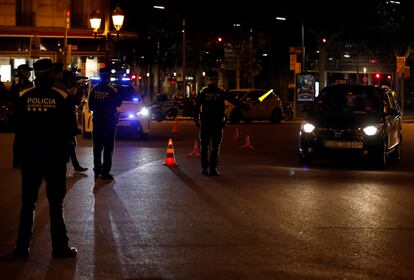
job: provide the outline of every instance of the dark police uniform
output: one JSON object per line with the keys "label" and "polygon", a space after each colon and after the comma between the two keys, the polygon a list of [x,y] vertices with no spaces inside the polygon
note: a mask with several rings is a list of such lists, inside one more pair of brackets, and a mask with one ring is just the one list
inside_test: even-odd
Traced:
{"label": "dark police uniform", "polygon": [[44,178],[46,182],[46,192],[49,203],[50,221],[50,228],[53,251],[53,257],[70,257],[76,255],[76,249],[68,247],[68,237],[63,215],[63,202],[66,191],[66,165],[68,158],[67,144],[77,127],[73,120],[71,108],[67,93],[52,87],[54,82],[53,77],[46,74],[51,67],[52,62],[48,59],[41,59],[34,64],[37,79],[35,87],[20,92],[20,97],[17,104],[16,113],[16,146],[21,156],[22,166],[22,201],[16,251],[20,256],[29,256],[29,244],[32,233],[34,212],[39,190]]}
{"label": "dark police uniform", "polygon": [[18,66],[17,71],[18,71],[16,76],[13,80],[11,86],[11,91],[13,95],[13,96],[16,100],[19,96],[19,92],[23,90],[28,88],[33,87],[33,83],[29,80],[27,76],[24,75],[23,70],[28,71],[28,73],[34,69],[30,67],[26,64],[23,64]]}
{"label": "dark police uniform", "polygon": [[[81,95],[82,93],[79,89],[79,85],[75,82],[79,79],[73,71],[63,70],[63,64],[58,62],[53,63],[53,68],[55,79],[55,87],[59,89],[63,90],[69,94],[69,100],[71,100],[74,121],[77,122],[77,116],[76,111],[81,102],[82,97]],[[77,142],[75,133],[72,138],[70,148],[70,159],[72,163],[73,167],[75,171],[84,172],[89,168],[82,167],[79,162],[77,158],[76,149]],[[84,77],[78,77],[81,78],[86,78]]]}
{"label": "dark police uniform", "polygon": [[[27,89],[33,87],[33,83],[27,77],[24,72],[29,73],[34,69],[25,64],[20,64],[17,69],[17,75],[13,80],[11,85],[12,107],[13,115],[12,113],[11,123],[13,130],[15,127],[15,112],[17,108],[17,103],[19,98],[19,94],[22,90]],[[20,168],[21,164],[19,161],[20,156],[16,148],[15,140],[14,138],[13,147],[13,161],[12,163],[14,168]]]}
{"label": "dark police uniform", "polygon": [[[217,166],[218,165],[220,148],[223,134],[223,128],[226,122],[224,113],[225,109],[225,100],[240,106],[245,107],[246,105],[241,103],[227,92],[217,86],[217,83],[210,83],[209,85],[201,89],[201,90],[196,97],[195,118],[196,125],[200,125],[200,147],[202,174],[207,175],[208,168],[210,168],[209,175],[218,175]],[[217,79],[217,72],[213,71],[208,74],[208,79]],[[208,154],[208,148],[211,140],[211,148],[210,157]]]}
{"label": "dark police uniform", "polygon": [[[112,179],[113,177],[110,173],[112,162],[112,158],[115,138],[117,118],[117,107],[121,106],[122,100],[114,86],[109,84],[109,69],[104,68],[100,70],[101,81],[98,85],[94,86],[89,97],[89,110],[93,112],[93,130],[92,134],[93,140],[94,169],[95,177],[100,177],[104,179]],[[103,153],[103,164],[102,161],[102,151]]]}

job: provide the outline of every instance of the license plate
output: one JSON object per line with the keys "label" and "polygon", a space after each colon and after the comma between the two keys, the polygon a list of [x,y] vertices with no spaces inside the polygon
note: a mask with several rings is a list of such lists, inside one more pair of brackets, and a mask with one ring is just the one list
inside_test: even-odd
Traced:
{"label": "license plate", "polygon": [[118,121],[117,126],[131,126],[131,122],[127,121]]}
{"label": "license plate", "polygon": [[363,142],[343,141],[325,141],[324,147],[325,146],[326,148],[341,149],[359,149],[363,148]]}

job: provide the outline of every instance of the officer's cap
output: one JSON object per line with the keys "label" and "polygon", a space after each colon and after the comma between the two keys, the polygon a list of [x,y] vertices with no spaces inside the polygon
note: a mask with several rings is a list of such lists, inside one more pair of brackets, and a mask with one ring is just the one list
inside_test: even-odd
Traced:
{"label": "officer's cap", "polygon": [[207,78],[210,79],[217,79],[218,77],[218,72],[216,71],[209,71],[207,74]]}
{"label": "officer's cap", "polygon": [[31,71],[34,69],[27,64],[22,64],[18,66],[17,71],[19,71],[19,72],[24,70]]}
{"label": "officer's cap", "polygon": [[48,59],[40,59],[33,64],[33,66],[35,73],[36,76],[42,75],[52,71],[53,69],[53,65],[52,60]]}

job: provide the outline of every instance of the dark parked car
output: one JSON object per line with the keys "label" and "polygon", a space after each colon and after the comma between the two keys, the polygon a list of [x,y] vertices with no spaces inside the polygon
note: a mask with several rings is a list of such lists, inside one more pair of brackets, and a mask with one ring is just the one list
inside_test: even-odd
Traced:
{"label": "dark parked car", "polygon": [[254,120],[270,120],[271,123],[279,123],[282,119],[283,109],[281,100],[272,89],[268,90],[248,88],[238,89],[229,90],[229,93],[241,102],[248,104],[251,108],[248,110],[243,110],[237,106],[226,101],[226,105],[225,114],[230,123],[238,123],[242,120],[247,123],[249,123]]}
{"label": "dark parked car", "polygon": [[380,167],[384,167],[392,154],[396,160],[400,160],[402,141],[402,118],[400,109],[396,99],[396,93],[387,87],[382,87],[359,85],[333,85],[324,88],[315,101],[309,113],[302,123],[299,135],[299,156],[302,164],[310,164],[314,158],[326,156],[335,156],[342,154],[360,156],[368,159]]}

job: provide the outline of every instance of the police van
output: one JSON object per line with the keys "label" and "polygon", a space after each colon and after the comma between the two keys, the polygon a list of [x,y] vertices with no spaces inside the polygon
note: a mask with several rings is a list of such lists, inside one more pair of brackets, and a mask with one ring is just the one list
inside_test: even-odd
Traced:
{"label": "police van", "polygon": [[[149,110],[144,104],[144,100],[137,90],[132,84],[129,78],[124,77],[120,80],[111,79],[111,83],[116,89],[121,96],[122,100],[122,105],[118,109],[117,136],[123,136],[146,139],[150,131],[150,122],[151,122]],[[91,78],[87,85],[86,93],[83,101],[81,130],[84,138],[91,138],[93,127],[92,121],[93,113],[89,110],[88,101],[89,94],[94,85],[99,82],[99,78]]]}

